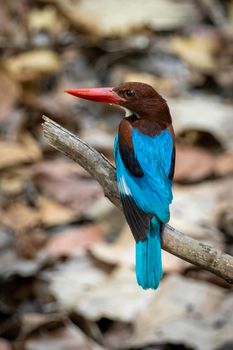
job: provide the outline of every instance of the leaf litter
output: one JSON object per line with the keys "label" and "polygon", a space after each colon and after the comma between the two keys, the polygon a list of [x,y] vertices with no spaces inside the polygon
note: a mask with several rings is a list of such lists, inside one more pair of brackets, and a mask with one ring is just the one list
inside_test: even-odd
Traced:
{"label": "leaf litter", "polygon": [[172,115],[177,138],[177,158],[173,203],[171,207],[171,225],[197,239],[232,254],[233,250],[232,165],[233,134],[232,121],[232,1],[204,1],[142,1],[90,0],[25,0],[21,2],[2,2],[0,8],[0,243],[0,350],[134,349],[161,349],[224,350],[233,346],[232,325],[232,287],[215,276],[163,251],[164,276],[158,291],[143,291],[137,285],[134,271],[135,255],[133,238],[121,212],[105,199],[102,189],[85,171],[46,144],[41,131],[41,115],[46,114],[80,136],[113,161],[114,134],[121,117],[118,110],[73,99],[62,92],[68,87],[114,86],[124,81],[143,81],[152,85],[167,99]]}

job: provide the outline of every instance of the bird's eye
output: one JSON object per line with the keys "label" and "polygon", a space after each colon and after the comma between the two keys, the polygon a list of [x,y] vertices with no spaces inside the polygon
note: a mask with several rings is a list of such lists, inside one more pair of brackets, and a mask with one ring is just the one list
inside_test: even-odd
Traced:
{"label": "bird's eye", "polygon": [[134,90],[129,90],[131,89],[127,90],[126,91],[126,95],[129,97],[131,97],[135,95],[135,94]]}

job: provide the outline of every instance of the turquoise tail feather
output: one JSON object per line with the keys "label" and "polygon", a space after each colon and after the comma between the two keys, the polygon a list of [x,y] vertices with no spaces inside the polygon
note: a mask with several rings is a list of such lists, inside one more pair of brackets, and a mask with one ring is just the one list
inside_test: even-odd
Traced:
{"label": "turquoise tail feather", "polygon": [[157,289],[159,285],[160,280],[162,276],[162,264],[161,249],[160,226],[160,222],[154,217],[149,228],[148,233],[147,239],[140,241],[136,243],[136,275],[138,284],[144,289]]}

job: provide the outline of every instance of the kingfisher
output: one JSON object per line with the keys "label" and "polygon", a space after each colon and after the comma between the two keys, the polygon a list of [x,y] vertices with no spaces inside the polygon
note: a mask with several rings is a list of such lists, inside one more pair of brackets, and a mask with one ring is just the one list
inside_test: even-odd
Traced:
{"label": "kingfisher", "polygon": [[116,179],[125,217],[134,237],[136,245],[136,276],[138,284],[144,289],[157,289],[162,277],[161,237],[164,224],[168,222],[170,217],[169,206],[173,198],[172,190],[175,162],[175,139],[171,115],[166,101],[154,88],[147,84],[139,82],[128,82],[115,87],[76,89],[64,91],[79,98],[100,102],[117,105],[123,108],[126,112],[119,125],[114,144],[114,155],[116,167]]}

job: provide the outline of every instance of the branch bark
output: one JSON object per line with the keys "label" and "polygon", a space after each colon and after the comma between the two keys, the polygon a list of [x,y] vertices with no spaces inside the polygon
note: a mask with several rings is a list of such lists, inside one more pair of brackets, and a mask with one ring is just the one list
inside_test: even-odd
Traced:
{"label": "branch bark", "polygon": [[[100,184],[103,188],[105,195],[113,204],[122,210],[115,177],[115,168],[105,157],[79,138],[47,117],[43,116],[44,121],[43,126],[44,135],[50,145],[70,158],[79,164],[93,176]],[[187,261],[211,272],[224,279],[229,283],[233,283],[233,257],[220,251],[217,249],[193,239],[178,231],[169,225],[165,225],[162,240],[163,249]]]}

